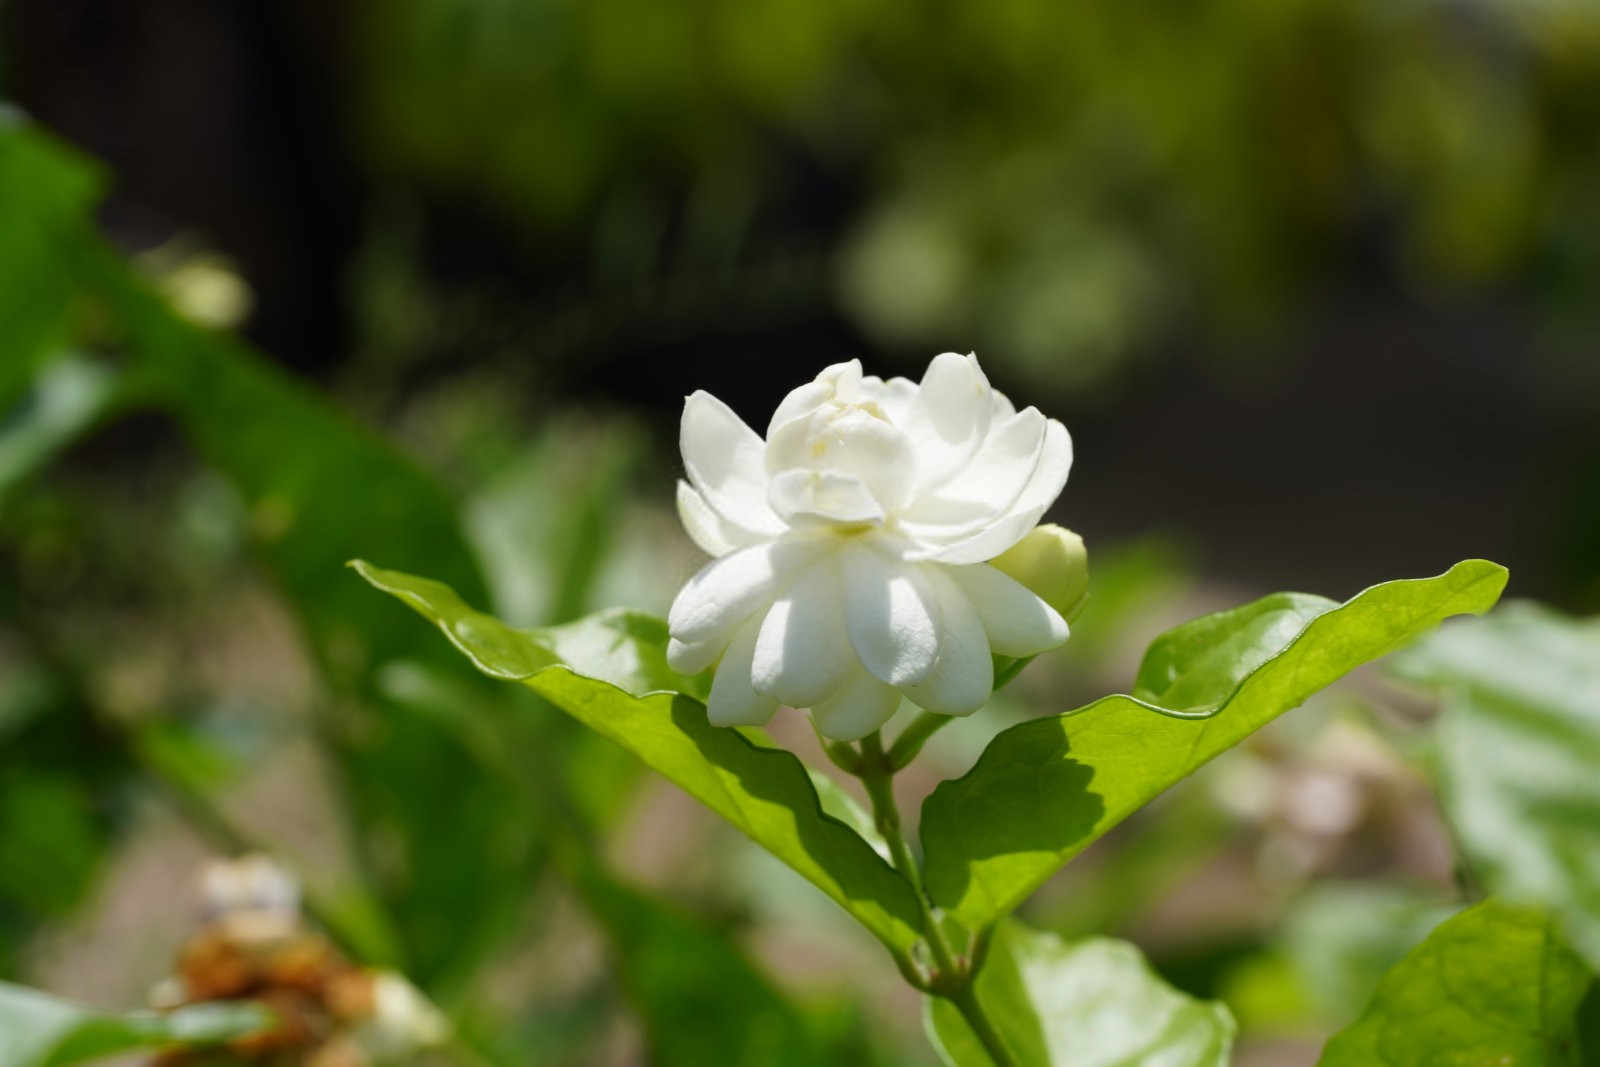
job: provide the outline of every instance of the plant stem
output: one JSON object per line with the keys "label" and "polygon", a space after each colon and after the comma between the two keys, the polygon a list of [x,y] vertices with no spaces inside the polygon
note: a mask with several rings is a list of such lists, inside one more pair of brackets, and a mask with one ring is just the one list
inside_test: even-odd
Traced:
{"label": "plant stem", "polygon": [[[924,890],[920,867],[903,832],[891,783],[896,769],[892,756],[884,751],[880,734],[875,732],[862,740],[858,773],[870,798],[876,827],[886,841],[896,868],[912,886],[920,909],[924,933],[937,970],[924,990],[952,1001],[998,1067],[1014,1067],[1015,1062],[975,995],[970,959],[958,960]],[[944,724],[937,722],[926,729],[923,739]],[[921,718],[907,728],[907,735],[918,728]]]}
{"label": "plant stem", "polygon": [[932,735],[952,721],[954,717],[923,711],[898,737],[889,750],[888,759],[891,772],[897,772],[909,765]]}
{"label": "plant stem", "polygon": [[969,982],[961,991],[948,997],[961,1014],[997,1067],[1014,1067],[1015,1063],[1001,1036],[979,1002],[974,985]]}
{"label": "plant stem", "polygon": [[993,684],[993,691],[997,692],[1012,681],[1033,659],[1033,655],[1011,660],[997,672]]}
{"label": "plant stem", "polygon": [[848,743],[840,742],[832,742],[822,739],[822,745],[824,753],[836,766],[852,775],[859,775],[861,769],[859,756],[856,752]]}

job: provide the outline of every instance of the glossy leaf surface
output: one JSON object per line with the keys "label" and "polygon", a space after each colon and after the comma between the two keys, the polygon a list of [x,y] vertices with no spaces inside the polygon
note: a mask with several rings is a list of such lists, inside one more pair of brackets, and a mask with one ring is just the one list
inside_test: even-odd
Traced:
{"label": "glossy leaf surface", "polygon": [[938,786],[924,804],[921,831],[926,857],[925,882],[933,900],[976,929],[1011,911],[1068,860],[1172,784],[1355,667],[1389,653],[1453,614],[1487,611],[1502,590],[1507,571],[1496,564],[1472,559],[1435,578],[1395,581],[1372,587],[1343,605],[1310,596],[1281,594],[1180,626],[1157,639],[1146,655],[1133,696],[1110,696],[1072,712],[1018,724],[996,736],[967,775]]}
{"label": "glossy leaf surface", "polygon": [[591,728],[618,743],[747,834],[828,894],[891,948],[907,950],[917,937],[919,911],[911,886],[847,825],[824,813],[806,768],[791,753],[754,742],[744,732],[710,726],[698,696],[705,691],[705,679],[674,675],[664,662],[665,625],[627,612],[605,613],[573,624],[542,631],[520,631],[469,607],[445,584],[357,563],[355,568],[375,586],[398,597],[431,621],[482,671],[497,678],[520,681]]}
{"label": "glossy leaf surface", "polygon": [[1524,910],[1491,899],[1443,923],[1384,977],[1363,1017],[1328,1043],[1320,1062],[1321,1067],[1416,1067],[1420,1065],[1495,1065],[1499,1067],[1583,1067],[1600,1061],[1600,990],[1594,974],[1562,940],[1557,928],[1544,913]]}
{"label": "glossy leaf surface", "polygon": [[[1236,1026],[1226,1007],[1219,1003],[1197,1000],[1171,987],[1153,971],[1133,944],[1099,937],[1071,943],[1008,919],[998,927],[976,984],[977,997],[1017,1063],[1047,1067],[1226,1067]],[[948,1064],[958,1067],[989,1067],[993,1062],[951,1003],[930,997],[927,1003],[930,1036]]]}

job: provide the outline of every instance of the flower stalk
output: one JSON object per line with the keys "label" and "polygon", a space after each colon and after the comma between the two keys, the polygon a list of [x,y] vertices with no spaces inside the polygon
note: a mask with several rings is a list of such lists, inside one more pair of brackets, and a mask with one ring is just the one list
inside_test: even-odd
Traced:
{"label": "flower stalk", "polygon": [[920,752],[927,740],[952,721],[954,717],[931,712],[923,712],[899,735],[889,750],[887,755],[890,771],[896,773],[910,764]]}
{"label": "flower stalk", "polygon": [[[974,988],[975,956],[955,953],[924,889],[921,868],[905,836],[893,792],[893,777],[898,769],[893,754],[884,750],[880,733],[876,731],[861,739],[857,773],[869,796],[876,828],[887,843],[894,866],[911,885],[919,905],[923,932],[934,966],[932,974],[923,975],[913,961],[901,965],[909,980],[925,992],[947,999],[958,1009],[997,1067],[1014,1067],[1015,1062],[978,999]],[[912,738],[908,762],[926,739],[944,723],[923,721],[934,719],[948,721],[949,717],[925,715],[913,722],[893,747],[898,750],[909,734]]]}

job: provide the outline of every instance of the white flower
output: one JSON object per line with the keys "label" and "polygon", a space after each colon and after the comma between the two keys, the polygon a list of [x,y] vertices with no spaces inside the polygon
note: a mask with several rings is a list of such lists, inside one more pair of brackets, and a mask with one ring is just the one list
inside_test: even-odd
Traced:
{"label": "white flower", "polygon": [[669,663],[690,674],[718,663],[707,706],[715,725],[764,724],[780,703],[811,710],[819,732],[841,741],[864,737],[891,717],[903,696],[931,712],[968,715],[987,701],[993,682],[991,652],[1020,658],[1062,644],[1069,632],[1062,615],[1012,578],[987,563],[1026,536],[1062,489],[1072,460],[1066,428],[1030,407],[1020,412],[989,384],[974,357],[947,353],[932,360],[920,383],[863,376],[859,360],[832,365],[780,402],[763,440],[719,400],[701,390],[686,399],[679,441],[689,481],[678,483],[678,512],[690,536],[715,559],[684,585],[670,611]]}

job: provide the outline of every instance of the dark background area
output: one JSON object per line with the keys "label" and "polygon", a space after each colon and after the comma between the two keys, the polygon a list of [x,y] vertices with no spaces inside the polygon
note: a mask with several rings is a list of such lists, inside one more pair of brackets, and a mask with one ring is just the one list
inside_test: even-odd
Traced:
{"label": "dark background area", "polygon": [[[860,355],[873,371],[914,374],[934,351],[975,349],[998,385],[1068,422],[1079,460],[1056,516],[1098,542],[1156,529],[1181,534],[1220,577],[1339,593],[1378,576],[1431,572],[1466,554],[1506,561],[1515,592],[1578,608],[1600,604],[1600,369],[1597,358],[1600,46],[1582,5],[1287,5],[1266,31],[1250,5],[1159,4],[1146,13],[1041,14],[1002,4],[991,19],[955,8],[925,21],[872,4],[777,5],[499,4],[436,0],[381,4],[21,1],[3,9],[5,92],[115,175],[103,224],[131,250],[184,236],[229,257],[254,294],[244,332],[271,356],[380,417],[440,382],[485,373],[515,389],[529,421],[568,404],[639,411],[654,427],[665,467],[681,395],[709,387],[758,424],[777,396],[825,362]],[[918,263],[954,250],[969,265],[912,311],[894,308],[897,287],[917,288]],[[909,211],[932,243],[872,242]],[[1420,119],[1393,93],[1439,93]],[[1214,66],[1186,59],[1173,48],[1216,51]],[[1065,215],[1064,236],[1031,239]],[[1124,282],[1102,262],[1133,261]],[[984,295],[951,311],[969,286]]]}

